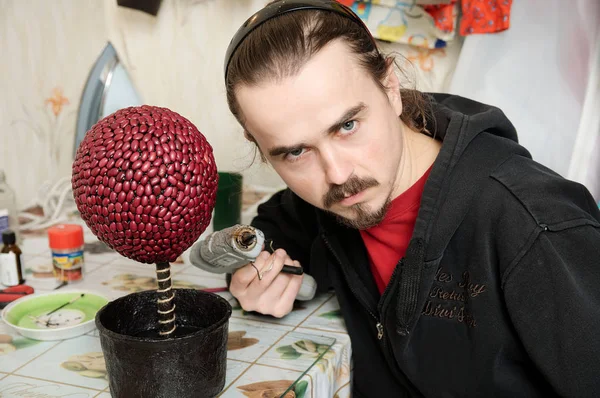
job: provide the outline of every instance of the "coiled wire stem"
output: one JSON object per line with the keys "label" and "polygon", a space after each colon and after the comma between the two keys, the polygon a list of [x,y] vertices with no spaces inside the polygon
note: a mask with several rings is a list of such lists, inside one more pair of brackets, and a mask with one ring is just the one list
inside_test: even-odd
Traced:
{"label": "coiled wire stem", "polygon": [[170,272],[170,264],[167,262],[158,262],[156,265],[157,280],[158,288],[157,290],[158,296],[157,302],[158,310],[159,334],[164,337],[168,337],[175,331],[176,327],[175,318],[176,320],[174,298],[175,294],[172,288],[172,282]]}

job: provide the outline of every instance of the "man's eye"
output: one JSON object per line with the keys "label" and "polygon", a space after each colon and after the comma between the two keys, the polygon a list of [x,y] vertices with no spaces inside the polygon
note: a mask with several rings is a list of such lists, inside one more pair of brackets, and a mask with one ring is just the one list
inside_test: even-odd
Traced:
{"label": "man's eye", "polygon": [[301,158],[305,154],[306,150],[305,148],[299,148],[291,151],[285,154],[284,159],[287,161],[293,162]]}
{"label": "man's eye", "polygon": [[355,120],[351,120],[346,122],[342,125],[341,132],[344,133],[348,133],[354,131],[356,128],[357,123]]}
{"label": "man's eye", "polygon": [[303,148],[299,148],[289,152],[289,156],[290,155],[294,157],[297,157],[301,155],[304,149]]}

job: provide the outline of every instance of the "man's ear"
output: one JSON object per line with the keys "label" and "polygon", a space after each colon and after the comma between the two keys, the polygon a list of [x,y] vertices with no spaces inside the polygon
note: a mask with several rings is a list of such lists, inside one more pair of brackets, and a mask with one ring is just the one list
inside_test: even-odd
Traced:
{"label": "man's ear", "polygon": [[402,112],[403,108],[400,92],[401,87],[399,79],[395,71],[395,64],[392,58],[388,58],[386,61],[388,65],[386,74],[383,83],[390,103],[398,116],[400,116]]}

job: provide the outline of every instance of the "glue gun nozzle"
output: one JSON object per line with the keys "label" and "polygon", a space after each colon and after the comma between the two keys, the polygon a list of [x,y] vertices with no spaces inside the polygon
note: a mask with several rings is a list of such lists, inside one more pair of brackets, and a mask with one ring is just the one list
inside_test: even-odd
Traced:
{"label": "glue gun nozzle", "polygon": [[254,245],[256,241],[256,235],[253,233],[249,231],[243,231],[239,236],[238,242],[243,246],[243,247],[248,248]]}

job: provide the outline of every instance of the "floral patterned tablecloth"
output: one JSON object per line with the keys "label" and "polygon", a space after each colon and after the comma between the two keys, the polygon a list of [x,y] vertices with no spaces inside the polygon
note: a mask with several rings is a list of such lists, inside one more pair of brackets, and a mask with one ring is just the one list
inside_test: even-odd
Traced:
{"label": "floral patterned tablecloth", "polygon": [[[226,384],[220,397],[276,397],[281,396],[302,398],[349,397],[351,376],[351,348],[335,295],[323,294],[308,302],[298,302],[293,311],[282,319],[246,313],[229,292],[220,292],[232,305],[234,310],[230,320]],[[0,319],[0,397],[37,397],[106,398],[110,396],[104,362],[97,330],[75,338],[59,341],[37,341],[22,337]],[[85,226],[85,276],[82,280],[66,288],[90,289],[113,299],[133,292],[155,288],[155,273],[152,267],[129,260],[106,248]],[[27,282],[39,292],[51,291],[55,286],[51,279],[51,258],[46,236],[42,234],[26,237],[22,246]],[[184,257],[172,265],[174,285],[181,288],[216,288],[225,286],[224,277],[208,273],[186,263]]]}

